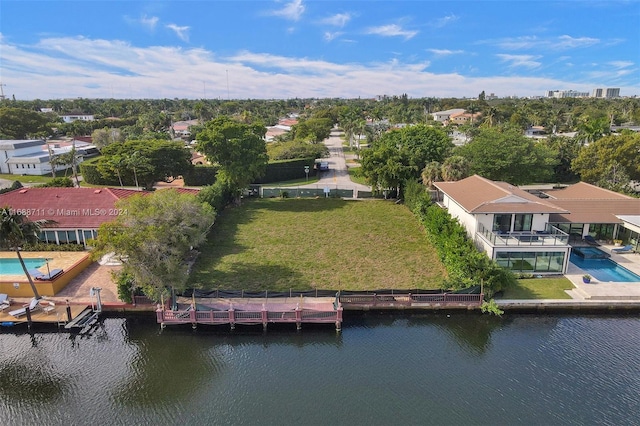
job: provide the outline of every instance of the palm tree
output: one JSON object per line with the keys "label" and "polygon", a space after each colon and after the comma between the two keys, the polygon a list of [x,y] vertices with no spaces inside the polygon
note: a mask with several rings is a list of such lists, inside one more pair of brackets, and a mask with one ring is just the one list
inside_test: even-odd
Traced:
{"label": "palm tree", "polygon": [[469,176],[470,165],[468,161],[465,157],[459,156],[451,156],[444,160],[441,170],[442,174],[442,179],[445,181],[456,181],[460,180]]}
{"label": "palm tree", "polygon": [[441,171],[442,167],[440,163],[435,161],[433,161],[426,164],[425,168],[422,170],[421,175],[422,181],[425,186],[430,189],[433,189],[433,183],[437,181],[441,180]]}
{"label": "palm tree", "polygon": [[29,273],[20,252],[21,246],[26,243],[37,241],[40,233],[41,227],[47,224],[54,223],[53,221],[44,220],[34,221],[29,221],[27,217],[17,212],[15,212],[9,207],[0,208],[0,247],[15,250],[21,265],[34,294],[35,299],[41,298]]}

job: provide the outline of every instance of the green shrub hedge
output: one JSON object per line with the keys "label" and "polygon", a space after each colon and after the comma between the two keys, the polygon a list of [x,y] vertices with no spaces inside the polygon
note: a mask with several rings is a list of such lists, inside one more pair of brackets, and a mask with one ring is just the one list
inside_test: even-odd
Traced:
{"label": "green shrub hedge", "polygon": [[202,186],[211,185],[216,182],[216,176],[218,168],[214,166],[198,165],[183,175],[185,186]]}
{"label": "green shrub hedge", "polygon": [[305,159],[297,159],[276,161],[268,163],[263,177],[256,180],[254,183],[259,184],[263,184],[298,179],[306,177],[305,166],[309,166],[309,176],[315,176],[316,172],[314,168],[315,158],[309,158]]}
{"label": "green shrub hedge", "polygon": [[424,189],[420,190],[414,185],[420,185],[416,182],[409,182],[405,187],[405,202],[424,227],[430,241],[434,246],[447,271],[448,277],[446,281],[446,286],[451,289],[460,289],[483,284],[486,297],[490,298],[495,293],[515,283],[515,277],[511,271],[501,268],[484,253],[478,251],[473,242],[468,236],[464,227],[444,209],[432,203]]}
{"label": "green shrub hedge", "polygon": [[[117,178],[113,179],[107,179],[98,171],[97,167],[96,158],[91,160],[82,162],[80,165],[80,173],[83,177],[83,181],[89,184],[96,185],[115,186],[119,186],[120,184]],[[130,183],[125,182],[125,186]]]}

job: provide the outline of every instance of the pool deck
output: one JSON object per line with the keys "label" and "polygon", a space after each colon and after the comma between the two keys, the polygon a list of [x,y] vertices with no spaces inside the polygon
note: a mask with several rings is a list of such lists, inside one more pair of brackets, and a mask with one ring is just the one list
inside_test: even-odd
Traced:
{"label": "pool deck", "polygon": [[[566,276],[576,287],[568,292],[573,299],[584,300],[632,300],[640,303],[640,283],[602,282],[592,278],[591,282],[587,284],[583,283],[582,278],[585,272],[570,262]],[[611,255],[610,259],[627,269],[639,275],[640,275],[640,254],[631,252],[619,254],[611,251],[615,247],[612,245],[604,245],[597,247]]]}

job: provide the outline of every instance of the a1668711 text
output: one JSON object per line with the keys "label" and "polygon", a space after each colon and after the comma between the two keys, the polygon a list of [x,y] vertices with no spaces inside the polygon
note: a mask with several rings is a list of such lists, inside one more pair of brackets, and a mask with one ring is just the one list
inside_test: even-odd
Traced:
{"label": "a1668711 text", "polygon": [[114,217],[128,214],[128,209],[110,208],[75,209],[63,208],[19,208],[17,209],[11,209],[11,213],[25,216],[54,217],[81,216],[114,216]]}

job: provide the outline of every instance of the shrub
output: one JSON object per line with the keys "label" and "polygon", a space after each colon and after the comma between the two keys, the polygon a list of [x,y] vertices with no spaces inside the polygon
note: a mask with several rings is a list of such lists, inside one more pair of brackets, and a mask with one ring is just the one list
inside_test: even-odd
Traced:
{"label": "shrub", "polygon": [[305,159],[283,160],[268,163],[263,177],[256,180],[254,183],[265,184],[265,183],[278,182],[302,178],[306,177],[305,166],[310,166],[309,176],[314,176],[316,172],[313,166],[315,162],[315,158],[307,158]]}
{"label": "shrub", "polygon": [[80,164],[80,173],[83,177],[84,182],[94,185],[119,186],[120,184],[116,176],[115,179],[105,178],[98,170],[96,162],[97,158],[93,160],[85,161]]}
{"label": "shrub", "polygon": [[18,181],[14,181],[10,187],[0,189],[0,194],[6,193],[12,191],[16,189],[22,188],[24,186]]}
{"label": "shrub", "polygon": [[235,191],[226,183],[221,181],[217,181],[213,185],[209,185],[202,188],[197,195],[197,199],[202,202],[206,202],[214,208],[216,212],[220,212],[234,200]]}
{"label": "shrub", "polygon": [[84,251],[85,247],[81,244],[70,243],[57,245],[57,244],[41,242],[34,243],[27,243],[23,244],[22,249],[25,251],[52,251],[75,252]]}
{"label": "shrub", "polygon": [[52,179],[48,182],[44,184],[36,186],[39,187],[74,187],[74,183],[72,179],[68,177],[57,177]]}
{"label": "shrub", "polygon": [[441,260],[446,268],[448,276],[445,282],[446,286],[451,289],[459,289],[476,285],[483,284],[485,293],[489,297],[501,290],[515,283],[515,277],[511,271],[501,268],[484,254],[478,251],[472,241],[468,238],[465,228],[445,210],[431,203],[427,198],[419,197],[415,200],[412,199],[413,211],[423,225],[429,239],[436,249]]}
{"label": "shrub", "polygon": [[123,270],[116,272],[117,271],[112,272],[112,279],[117,283],[118,298],[122,301],[126,303],[133,303],[133,293],[135,286],[133,275]]}
{"label": "shrub", "polygon": [[190,170],[183,175],[185,186],[200,186],[211,185],[216,182],[216,175],[219,168],[212,166],[195,166]]}

